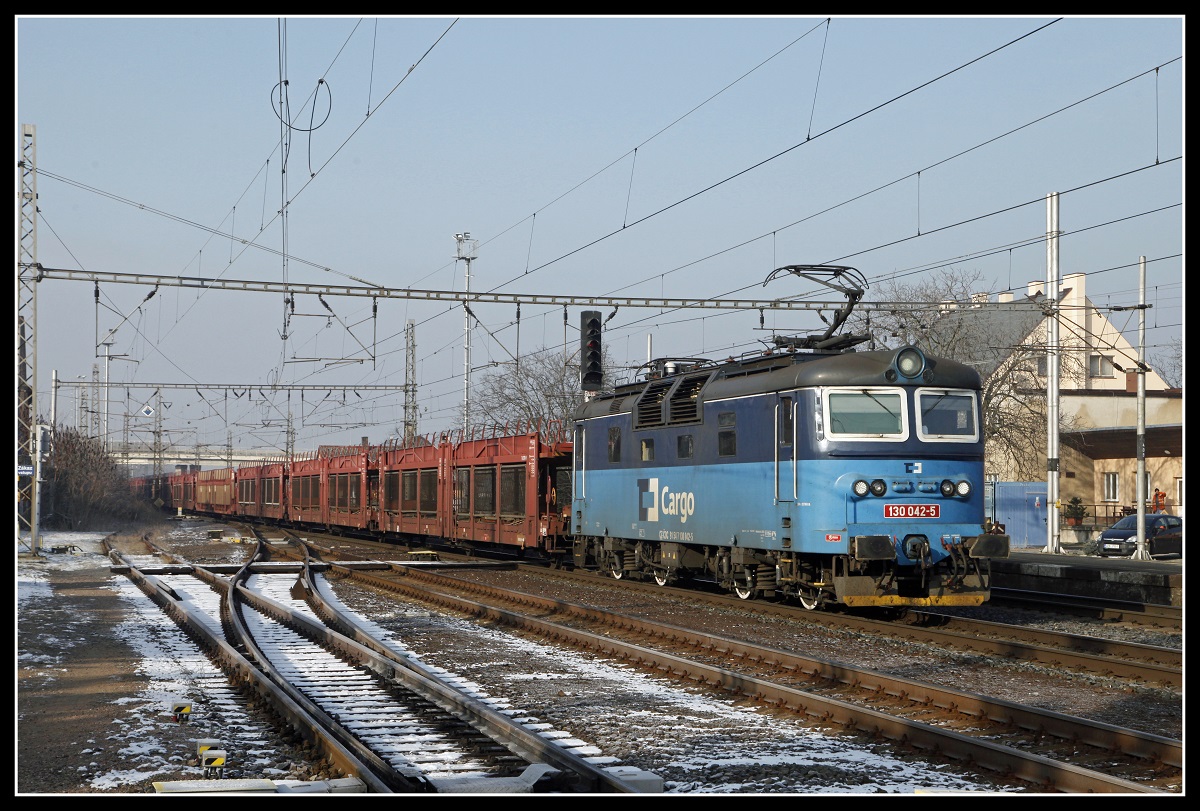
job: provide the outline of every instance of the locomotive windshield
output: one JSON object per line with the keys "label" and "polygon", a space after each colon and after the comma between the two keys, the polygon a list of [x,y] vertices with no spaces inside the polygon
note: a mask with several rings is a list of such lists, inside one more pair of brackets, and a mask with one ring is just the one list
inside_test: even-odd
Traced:
{"label": "locomotive windshield", "polygon": [[899,441],[907,438],[908,432],[907,408],[903,390],[865,387],[865,389],[831,389],[826,394],[825,412],[828,416],[829,436],[835,439],[867,438]]}
{"label": "locomotive windshield", "polygon": [[949,390],[921,389],[916,392],[916,405],[919,416],[919,438],[925,441],[977,441],[979,437],[975,393],[964,390]]}
{"label": "locomotive windshield", "polygon": [[[836,440],[862,440],[898,442],[908,439],[910,432],[909,403],[907,393],[901,389],[879,387],[831,388],[825,390],[823,400],[827,437]],[[976,393],[968,389],[947,389],[924,388],[916,390],[911,404],[915,409],[916,437],[925,442],[977,442],[980,436]]]}

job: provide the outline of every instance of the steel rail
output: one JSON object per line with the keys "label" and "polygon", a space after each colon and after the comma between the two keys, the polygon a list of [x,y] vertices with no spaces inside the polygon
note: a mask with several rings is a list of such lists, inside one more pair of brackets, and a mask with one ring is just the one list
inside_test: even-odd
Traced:
{"label": "steel rail", "polygon": [[308,572],[301,577],[307,596],[317,603],[316,612],[333,628],[325,628],[309,622],[301,614],[297,617],[305,626],[304,633],[320,636],[382,676],[402,682],[404,686],[466,721],[512,751],[532,763],[543,762],[559,770],[579,776],[574,789],[589,792],[633,792],[637,791],[617,776],[600,768],[552,741],[534,733],[483,703],[445,684],[439,676],[419,662],[400,655],[365,632],[351,616],[335,608],[328,599],[322,586]]}
{"label": "steel rail", "polygon": [[[620,658],[674,676],[700,682],[793,710],[816,720],[827,721],[949,757],[963,759],[983,769],[1061,791],[1167,793],[1144,785],[907,719],[900,718],[678,656],[499,608],[421,584],[446,576],[402,567],[404,577],[384,578],[333,563],[334,568],[374,586],[403,593],[589,650]],[[655,625],[658,635],[753,661],[758,657],[782,657],[797,664],[781,666],[881,692],[904,695],[909,701],[950,708],[979,705],[988,719],[1067,738],[1077,738],[1083,729],[1084,742],[1118,750],[1132,757],[1157,758],[1166,763],[1181,763],[1181,742],[1050,712],[1041,712],[1007,702],[961,693],[823,660],[811,659],[663,624],[624,617],[622,626]],[[546,601],[531,595],[517,595],[517,599],[543,610]],[[462,581],[467,590],[484,587]],[[567,608],[561,601],[550,601],[560,610]],[[573,608],[574,614],[587,613],[590,609]]]}
{"label": "steel rail", "polygon": [[[368,790],[378,792],[388,790],[352,751],[325,733],[316,719],[258,667],[221,636],[216,634],[206,620],[189,609],[174,590],[152,575],[145,575],[125,556],[110,550],[110,559],[118,566],[114,571],[125,574],[132,582],[218,661],[231,682],[253,689],[281,718],[314,746],[321,755],[342,772],[362,780]],[[229,582],[196,566],[194,573],[198,578],[222,591],[222,604],[226,601]]]}

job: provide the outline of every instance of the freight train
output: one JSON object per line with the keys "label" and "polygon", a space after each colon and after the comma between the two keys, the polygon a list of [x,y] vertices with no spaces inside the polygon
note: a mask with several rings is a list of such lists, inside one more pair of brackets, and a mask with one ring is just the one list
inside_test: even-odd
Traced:
{"label": "freight train", "polygon": [[1009,538],[984,526],[984,443],[980,407],[981,377],[971,367],[909,347],[857,352],[861,338],[836,339],[827,334],[814,341],[778,341],[775,349],[718,362],[689,358],[650,361],[632,381],[586,399],[569,427],[560,423],[458,432],[321,450],[257,465],[171,474],[165,482],[135,481],[142,493],[154,489],[168,508],[183,513],[372,536],[401,543],[506,551],[520,558],[660,583],[707,581],[746,599],[761,596],[795,600],[805,607],[979,606],[990,596],[990,559],[1009,556]]}

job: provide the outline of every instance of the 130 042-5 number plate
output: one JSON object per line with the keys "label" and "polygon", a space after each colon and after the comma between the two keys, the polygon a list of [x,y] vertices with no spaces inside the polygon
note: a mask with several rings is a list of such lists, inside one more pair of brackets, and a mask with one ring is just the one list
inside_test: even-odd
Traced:
{"label": "130 042-5 number plate", "polygon": [[940,505],[934,504],[886,504],[884,508],[884,518],[940,518]]}

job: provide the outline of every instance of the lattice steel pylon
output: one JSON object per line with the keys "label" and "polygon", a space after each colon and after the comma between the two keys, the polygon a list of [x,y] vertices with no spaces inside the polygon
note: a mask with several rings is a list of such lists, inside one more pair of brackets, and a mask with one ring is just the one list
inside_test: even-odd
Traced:
{"label": "lattice steel pylon", "polygon": [[30,551],[36,555],[40,547],[38,520],[38,482],[40,467],[37,452],[37,418],[36,288],[38,279],[37,244],[36,133],[35,125],[21,124],[19,169],[20,173],[17,286],[18,317],[17,322],[17,400],[18,434],[17,462],[18,466],[17,509],[18,539],[27,530]]}
{"label": "lattice steel pylon", "polygon": [[107,439],[103,435],[103,431],[101,419],[102,410],[101,401],[101,385],[99,368],[98,364],[93,363],[92,367],[91,388],[91,396],[92,408],[90,412],[89,427],[89,436],[100,440],[104,448],[103,442]]}
{"label": "lattice steel pylon", "polygon": [[152,485],[151,501],[157,506],[161,506],[159,499],[159,488],[163,473],[163,461],[162,422],[161,418],[163,407],[161,393],[155,391],[156,399],[153,430]]}
{"label": "lattice steel pylon", "polygon": [[417,420],[417,408],[415,376],[416,372],[416,357],[415,324],[414,320],[410,319],[406,322],[405,333],[406,357],[406,378],[404,388],[404,440],[411,440],[416,436]]}

